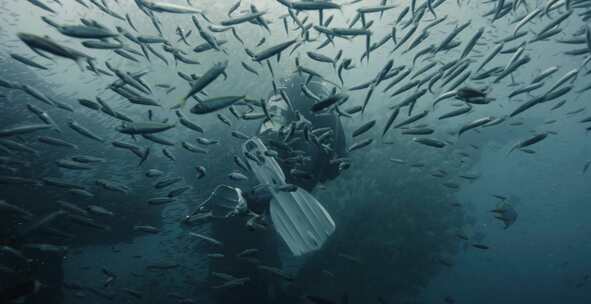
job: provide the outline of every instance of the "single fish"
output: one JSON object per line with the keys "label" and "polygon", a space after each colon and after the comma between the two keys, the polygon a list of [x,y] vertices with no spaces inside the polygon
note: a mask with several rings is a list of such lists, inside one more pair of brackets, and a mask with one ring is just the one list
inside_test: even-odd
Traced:
{"label": "single fish", "polygon": [[148,121],[146,122],[139,122],[125,123],[121,126],[117,128],[117,132],[118,131],[125,134],[135,135],[140,134],[150,134],[162,132],[173,128],[177,125],[173,123],[166,123],[152,122]]}
{"label": "single fish", "polygon": [[200,234],[193,232],[189,232],[190,235],[206,241],[211,244],[213,244],[217,246],[223,246],[223,243],[220,241],[210,237]]}
{"label": "single fish", "polygon": [[438,148],[444,148],[446,145],[446,143],[442,141],[436,139],[428,138],[415,138],[417,137],[413,138],[413,141],[427,146]]}
{"label": "single fish", "polygon": [[53,128],[54,126],[47,124],[33,124],[31,125],[26,125],[10,128],[4,129],[0,129],[0,137],[9,137],[13,136],[26,134],[39,131]]}
{"label": "single fish", "polygon": [[203,100],[199,102],[191,109],[191,113],[196,114],[205,114],[215,112],[230,106],[241,100],[245,98],[245,96],[223,96],[225,97],[220,97]]}
{"label": "single fish", "polygon": [[541,133],[533,136],[514,145],[508,153],[509,154],[515,150],[516,149],[521,149],[537,143],[547,138],[548,134],[549,133]]}
{"label": "single fish", "polygon": [[373,139],[369,138],[371,139],[366,139],[362,141],[354,143],[348,148],[348,151],[351,152],[368,146],[373,143]]}
{"label": "single fish", "polygon": [[186,6],[165,2],[158,2],[151,0],[143,0],[139,3],[145,8],[150,10],[154,12],[164,13],[183,14],[204,14],[203,10],[188,6]]}
{"label": "single fish", "polygon": [[491,116],[487,116],[473,121],[468,123],[461,127],[461,128],[458,133],[458,137],[467,131],[468,131],[472,129],[480,127],[487,124],[492,121],[495,118]]}

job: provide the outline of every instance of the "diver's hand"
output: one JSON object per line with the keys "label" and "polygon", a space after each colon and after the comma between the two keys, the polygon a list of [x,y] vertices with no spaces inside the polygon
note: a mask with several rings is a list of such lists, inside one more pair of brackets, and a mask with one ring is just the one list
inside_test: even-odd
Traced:
{"label": "diver's hand", "polygon": [[272,199],[272,195],[270,190],[268,186],[264,186],[260,185],[262,186],[257,186],[253,187],[250,191],[242,193],[246,203],[248,209],[253,212],[259,214],[264,214],[268,208],[270,200]]}

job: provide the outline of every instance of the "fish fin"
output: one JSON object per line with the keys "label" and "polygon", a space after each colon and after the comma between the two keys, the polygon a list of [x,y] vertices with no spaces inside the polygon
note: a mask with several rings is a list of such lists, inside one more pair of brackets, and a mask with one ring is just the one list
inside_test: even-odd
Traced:
{"label": "fish fin", "polygon": [[75,61],[78,66],[79,67],[81,72],[83,72],[85,71],[85,67],[84,64],[85,60],[88,61],[91,59],[81,57],[75,60]]}
{"label": "fish fin", "polygon": [[513,152],[513,151],[517,149],[519,145],[518,144],[514,146],[510,149],[512,150],[509,150],[506,156],[507,156]]}

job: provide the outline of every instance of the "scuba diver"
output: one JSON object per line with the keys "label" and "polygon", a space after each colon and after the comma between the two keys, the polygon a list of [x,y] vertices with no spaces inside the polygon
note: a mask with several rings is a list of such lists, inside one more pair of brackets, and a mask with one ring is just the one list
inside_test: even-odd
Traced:
{"label": "scuba diver", "polygon": [[[318,185],[334,178],[344,169],[348,167],[344,132],[339,118],[331,112],[324,114],[314,114],[309,110],[316,101],[303,93],[303,85],[309,94],[314,94],[314,98],[321,99],[328,97],[332,93],[325,82],[319,81],[311,81],[307,83],[305,78],[295,75],[283,82],[279,92],[274,92],[268,96],[265,106],[268,118],[260,125],[257,137],[268,149],[268,154],[275,159],[285,175],[285,182],[289,185],[295,185],[310,192]],[[255,211],[266,210],[269,192],[265,185],[261,187],[255,187],[244,194],[250,208]],[[248,154],[246,159],[252,159]],[[262,207],[256,203],[262,203]]]}
{"label": "scuba diver", "polygon": [[[212,237],[223,243],[222,258],[209,260],[210,283],[216,303],[286,303],[295,296],[276,278],[281,268],[280,238],[295,257],[319,249],[335,228],[334,221],[318,201],[309,193],[318,185],[336,177],[349,166],[346,156],[346,145],[344,133],[339,117],[333,112],[313,113],[310,109],[315,102],[336,93],[323,81],[307,79],[300,75],[295,75],[282,81],[262,106],[267,118],[260,126],[256,136],[243,143],[244,158],[250,171],[256,178],[256,183],[246,190],[222,185],[218,186],[199,208],[185,219],[186,224],[210,219]],[[226,288],[232,288],[231,292],[214,292]],[[260,269],[272,269],[274,273],[265,272]]]}

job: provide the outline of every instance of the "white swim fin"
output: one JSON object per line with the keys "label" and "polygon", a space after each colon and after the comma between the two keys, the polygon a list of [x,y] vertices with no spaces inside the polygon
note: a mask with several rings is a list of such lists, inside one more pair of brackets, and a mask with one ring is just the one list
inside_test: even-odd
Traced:
{"label": "white swim fin", "polygon": [[336,227],[332,218],[320,203],[309,193],[305,190],[300,188],[293,192],[277,191],[274,186],[280,186],[285,184],[285,176],[281,168],[274,158],[265,155],[267,148],[259,138],[252,138],[243,144],[243,152],[248,153],[252,156],[246,158],[254,174],[262,185],[270,185],[270,190],[273,197],[270,206],[271,220],[276,230],[288,246],[294,255],[299,256],[319,249],[334,231]]}

